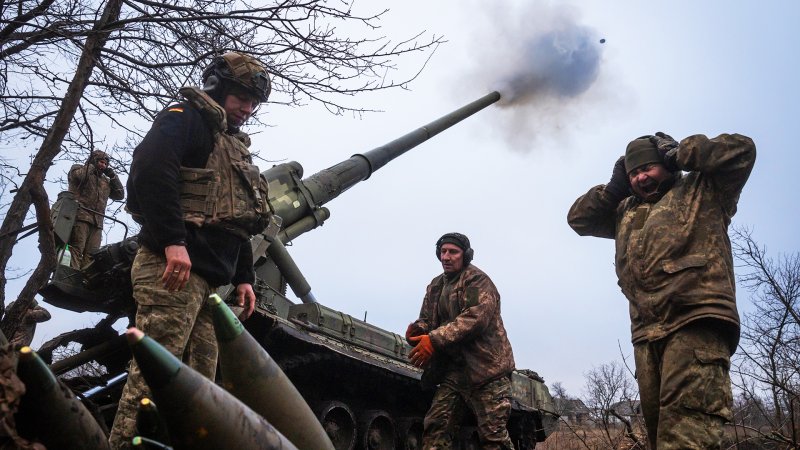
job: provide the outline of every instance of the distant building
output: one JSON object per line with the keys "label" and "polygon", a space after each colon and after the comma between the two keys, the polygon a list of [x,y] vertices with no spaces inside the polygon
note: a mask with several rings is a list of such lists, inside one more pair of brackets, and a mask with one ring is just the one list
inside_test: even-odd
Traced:
{"label": "distant building", "polygon": [[579,425],[587,422],[590,418],[590,409],[585,405],[583,401],[579,399],[561,398],[554,398],[556,412],[561,415],[561,419],[571,425]]}
{"label": "distant building", "polygon": [[[635,418],[642,418],[641,406],[640,401],[636,400],[626,400],[615,403],[610,408],[615,411],[618,415],[623,417],[632,422]],[[610,419],[613,421],[617,421],[619,420],[613,417]]]}
{"label": "distant building", "polygon": [[613,404],[611,408],[621,415],[627,417],[632,417],[641,415],[641,406],[640,401],[636,400],[627,400],[625,401],[621,401]]}

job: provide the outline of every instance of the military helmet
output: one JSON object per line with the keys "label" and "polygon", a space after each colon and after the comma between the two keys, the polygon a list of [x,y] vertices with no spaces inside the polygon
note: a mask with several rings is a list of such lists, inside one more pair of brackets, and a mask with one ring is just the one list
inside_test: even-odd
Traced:
{"label": "military helmet", "polygon": [[104,159],[107,163],[109,160],[109,156],[104,151],[98,150],[93,150],[91,153],[87,162],[90,164],[95,164],[99,161]]}
{"label": "military helmet", "polygon": [[267,71],[259,61],[247,55],[236,52],[228,52],[214,58],[209,66],[203,71],[202,78],[204,84],[202,89],[214,97],[224,92],[226,82],[232,83],[242,88],[256,96],[260,102],[267,102],[271,89],[271,82]]}
{"label": "military helmet", "polygon": [[436,243],[436,255],[437,259],[441,260],[441,248],[444,244],[449,243],[453,244],[460,248],[463,252],[463,265],[466,266],[470,263],[474,255],[474,251],[471,247],[469,239],[466,235],[459,233],[452,232],[445,234],[438,239]]}

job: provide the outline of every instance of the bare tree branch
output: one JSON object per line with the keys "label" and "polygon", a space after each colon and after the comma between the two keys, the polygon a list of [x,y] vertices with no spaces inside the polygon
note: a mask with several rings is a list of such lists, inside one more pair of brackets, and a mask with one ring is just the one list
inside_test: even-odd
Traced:
{"label": "bare tree branch", "polygon": [[[274,0],[255,4],[245,0],[21,0],[0,3],[0,154],[27,152],[31,155],[30,168],[0,170],[3,192],[12,185],[16,190],[10,203],[0,205],[0,234],[10,233],[11,238],[0,240],[0,314],[5,303],[8,266],[14,248],[16,231],[30,215],[32,203],[40,229],[40,244],[45,241],[50,213],[39,197],[48,179],[48,169],[58,160],[84,161],[86,152],[98,146],[98,130],[113,128],[126,143],[140,139],[143,132],[137,124],[150,121],[173,100],[181,86],[199,84],[200,73],[213,57],[229,50],[241,51],[262,60],[272,77],[274,105],[298,106],[316,101],[335,114],[373,111],[351,99],[359,93],[405,86],[417,77],[443,38],[422,32],[394,41],[381,34],[381,21],[387,10],[358,15],[349,0]],[[39,272],[52,266],[45,252],[21,296],[33,298],[41,280]],[[120,168],[128,164],[132,145],[119,155]],[[14,326],[4,319],[2,329]],[[411,68],[400,70],[408,62]]]}
{"label": "bare tree branch", "polygon": [[739,270],[738,281],[751,292],[754,310],[745,314],[742,324],[742,342],[733,369],[738,375],[738,387],[741,391],[740,408],[748,413],[740,415],[736,424],[746,433],[754,431],[761,441],[788,444],[790,448],[800,448],[800,329],[800,253],[780,254],[776,260],[769,256],[766,248],[756,242],[751,229],[734,227],[732,233],[732,243]]}

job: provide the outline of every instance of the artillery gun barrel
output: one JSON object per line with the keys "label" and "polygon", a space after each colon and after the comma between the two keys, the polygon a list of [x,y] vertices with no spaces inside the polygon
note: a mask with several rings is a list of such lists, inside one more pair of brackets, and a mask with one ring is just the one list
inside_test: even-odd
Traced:
{"label": "artillery gun barrel", "polygon": [[[422,127],[388,143],[362,154],[356,154],[348,160],[320,172],[308,178],[304,182],[318,203],[323,204],[340,194],[360,181],[368,179],[374,171],[378,170],[387,163],[439,133],[499,100],[501,95],[497,92],[493,92]],[[324,180],[332,175],[338,182],[338,191],[333,191],[325,188],[329,186]]]}
{"label": "artillery gun barrel", "polygon": [[[367,179],[376,171],[394,159],[423,142],[481,110],[498,101],[501,96],[495,91],[390,142],[361,154],[356,154],[348,159],[321,171],[301,181],[303,169],[299,163],[293,162],[277,165],[263,173],[270,185],[270,202],[276,214],[282,218],[284,229],[305,217],[314,216],[321,206],[325,204],[359,182]],[[318,219],[317,226],[323,221]]]}

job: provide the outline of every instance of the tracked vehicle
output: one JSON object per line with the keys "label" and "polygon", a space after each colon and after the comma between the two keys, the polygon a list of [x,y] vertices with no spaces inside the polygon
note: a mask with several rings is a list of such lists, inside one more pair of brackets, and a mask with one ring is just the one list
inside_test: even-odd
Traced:
{"label": "tracked vehicle", "polygon": [[[275,214],[267,229],[251,239],[256,277],[257,310],[244,324],[249,332],[275,359],[312,408],[337,449],[421,449],[422,419],[431,402],[433,391],[421,387],[421,371],[409,363],[407,355],[411,349],[402,336],[316,302],[309,285],[284,245],[322,224],[331,215],[325,204],[413,147],[500,99],[500,93],[493,92],[381,147],[354,156],[304,179],[302,166],[296,162],[277,165],[261,173],[269,181],[269,202]],[[82,352],[51,364],[51,369],[72,384],[92,407],[99,418],[110,423],[125,376],[124,368],[129,356],[123,341],[110,326],[116,319],[133,313],[129,270],[138,245],[133,237],[95,251],[92,262],[80,272],[60,264],[52,280],[40,293],[47,303],[70,310],[102,312],[110,315],[95,328],[67,333],[45,344],[38,352],[47,358],[54,348],[72,341],[82,343]],[[530,449],[545,439],[556,421],[553,402],[542,377],[530,370],[516,370],[512,375],[513,399],[509,431],[518,449]],[[56,242],[67,243],[76,206],[67,194],[54,206]],[[479,448],[473,418],[467,417],[458,440],[461,448]],[[104,365],[107,373],[92,377],[73,377],[76,368],[88,362]],[[219,295],[232,301],[233,287],[219,288]],[[301,302],[295,302],[286,297],[288,286]]]}

